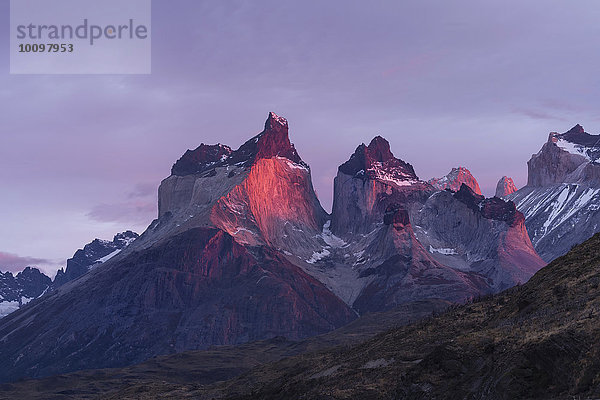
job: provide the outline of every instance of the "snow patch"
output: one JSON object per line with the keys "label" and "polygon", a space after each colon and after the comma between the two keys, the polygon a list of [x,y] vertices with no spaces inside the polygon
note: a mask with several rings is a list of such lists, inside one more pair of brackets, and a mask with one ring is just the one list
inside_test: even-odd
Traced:
{"label": "snow patch", "polygon": [[17,301],[14,301],[10,302],[1,302],[0,305],[0,318],[2,318],[15,311],[18,310],[19,306],[19,302]]}
{"label": "snow patch", "polygon": [[331,220],[327,220],[323,227],[322,231],[321,236],[327,245],[333,248],[338,248],[346,246],[348,244],[344,240],[336,236],[331,232],[330,228],[331,224]]}
{"label": "snow patch", "polygon": [[241,232],[248,232],[253,235],[255,235],[256,234],[252,231],[246,228],[241,227],[237,227],[235,233],[234,231],[233,235],[236,235]]}
{"label": "snow patch", "polygon": [[390,183],[397,186],[410,186],[419,182],[416,180],[411,175],[404,172],[401,168],[393,167],[388,167],[384,170],[381,163],[377,162],[372,168],[367,169],[367,170],[373,178],[384,183]]}
{"label": "snow patch", "polygon": [[587,147],[579,144],[573,143],[563,139],[559,139],[556,143],[557,146],[563,150],[567,151],[567,152],[585,157],[589,162],[595,162],[598,157],[593,154],[599,150],[595,149],[592,147]]}
{"label": "snow patch", "polygon": [[294,169],[298,169],[303,170],[307,172],[309,171],[307,167],[303,165],[296,163],[284,157],[275,157],[278,159],[282,160],[286,163],[289,168]]}
{"label": "snow patch", "polygon": [[458,253],[455,249],[449,248],[434,248],[434,247],[430,245],[429,248],[429,252],[432,253],[437,253],[445,255],[457,255]]}
{"label": "snow patch", "polygon": [[307,259],[306,262],[312,264],[330,255],[331,253],[326,249],[321,250],[323,251],[317,252],[313,252],[311,258]]}
{"label": "snow patch", "polygon": [[94,263],[103,263],[107,261],[116,255],[121,252],[121,249],[118,249],[101,258],[96,260]]}

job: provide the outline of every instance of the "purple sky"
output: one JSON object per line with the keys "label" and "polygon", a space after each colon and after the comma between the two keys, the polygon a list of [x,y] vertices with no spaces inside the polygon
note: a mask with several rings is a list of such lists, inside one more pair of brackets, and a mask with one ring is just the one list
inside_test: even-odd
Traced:
{"label": "purple sky", "polygon": [[8,0],[0,0],[5,35],[1,35],[0,94],[0,179],[3,188],[0,198],[0,270],[17,270],[33,263],[52,275],[81,246],[96,237],[109,239],[117,232],[132,228],[141,233],[156,215],[156,189],[176,159],[187,149],[216,141],[236,147],[260,131],[270,110],[286,117],[290,123],[290,136],[302,158],[311,165],[315,188],[325,208],[330,210],[333,178],[339,164],[345,161],[357,146],[378,134],[388,139],[396,156],[412,163],[422,179],[445,175],[453,166],[464,165],[476,176],[485,195],[491,195],[500,176],[511,175],[519,188],[526,183],[526,161],[541,147],[550,131],[565,131],[579,122],[591,133],[600,133],[600,5],[595,1],[372,1],[246,1],[154,0],[153,5],[153,74],[148,76],[12,76],[8,74]]}

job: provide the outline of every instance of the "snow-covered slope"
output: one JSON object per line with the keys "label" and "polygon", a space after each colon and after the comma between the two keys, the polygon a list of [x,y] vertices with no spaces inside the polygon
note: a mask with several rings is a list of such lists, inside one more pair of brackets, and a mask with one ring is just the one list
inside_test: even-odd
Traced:
{"label": "snow-covered slope", "polygon": [[573,246],[586,240],[600,230],[600,187],[579,183],[565,183],[561,184],[542,187],[526,187],[506,197],[516,202],[517,207],[525,216],[528,233],[534,246],[542,258],[548,262],[568,252]]}

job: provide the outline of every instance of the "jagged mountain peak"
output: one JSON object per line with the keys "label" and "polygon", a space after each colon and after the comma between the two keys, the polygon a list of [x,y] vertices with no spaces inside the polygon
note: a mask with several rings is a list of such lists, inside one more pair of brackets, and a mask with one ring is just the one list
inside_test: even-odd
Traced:
{"label": "jagged mountain peak", "polygon": [[414,170],[412,165],[402,160],[395,157],[391,151],[389,142],[381,136],[377,136],[373,138],[368,146],[363,143],[358,146],[348,161],[344,163],[339,167],[339,171],[347,175],[365,179],[372,179],[389,182],[416,181],[419,179]]}
{"label": "jagged mountain peak", "polygon": [[498,181],[495,194],[496,197],[502,198],[511,194],[517,191],[517,189],[511,177],[504,176]]}
{"label": "jagged mountain peak", "polygon": [[59,269],[52,285],[56,288],[85,274],[96,265],[103,263],[107,261],[129,245],[140,236],[135,232],[128,230],[115,235],[112,241],[97,238],[85,245],[82,249],[78,249],[74,254],[72,258],[68,259],[66,269]]}
{"label": "jagged mountain peak", "polygon": [[122,232],[115,235],[113,239],[113,243],[116,244],[120,244],[127,245],[129,244],[139,237],[139,234],[130,230],[129,230]]}
{"label": "jagged mountain peak", "polygon": [[0,273],[0,319],[16,310],[31,300],[40,296],[48,290],[52,283],[51,279],[38,269],[33,267],[28,266],[22,271],[13,276],[12,272]]}
{"label": "jagged mountain peak", "polygon": [[459,190],[462,184],[466,184],[470,188],[478,195],[482,195],[478,182],[467,168],[461,166],[452,168],[450,172],[446,176],[439,178],[432,178],[427,182],[436,188],[436,189],[441,190],[449,189],[455,192]]}
{"label": "jagged mountain peak", "polygon": [[366,151],[373,160],[380,162],[385,162],[395,158],[390,149],[390,145],[387,140],[380,136],[375,136],[371,141],[369,145],[366,147]]}
{"label": "jagged mountain peak", "polygon": [[[548,141],[556,144],[560,147],[570,152],[573,150],[579,150],[580,155],[581,154],[585,153],[585,148],[596,148],[600,147],[600,135],[594,135],[587,133],[581,125],[577,124],[568,131],[561,134],[554,132],[550,133]],[[561,145],[560,141],[565,141],[576,146],[576,149],[568,148],[564,148],[564,145]],[[579,148],[581,145],[584,149]]]}
{"label": "jagged mountain peak", "polygon": [[582,125],[578,124],[577,124],[566,133],[577,134],[585,133],[585,131]]}
{"label": "jagged mountain peak", "polygon": [[277,115],[271,111],[265,123],[265,129],[256,137],[247,142],[252,148],[255,143],[255,159],[279,157],[287,158],[296,163],[301,163],[306,166],[302,161],[297,152],[294,146],[290,141],[288,133],[288,123],[286,119]]}
{"label": "jagged mountain peak", "polygon": [[279,116],[275,113],[271,111],[269,114],[267,119],[265,123],[265,130],[271,130],[275,129],[288,128],[288,122],[286,118]]}
{"label": "jagged mountain peak", "polygon": [[234,151],[228,146],[222,144],[210,145],[202,144],[194,150],[189,150],[176,162],[171,171],[171,175],[183,176],[196,174],[213,175],[216,167],[245,167],[250,165],[258,159],[267,159],[277,157],[283,157],[308,169],[308,166],[300,158],[294,146],[289,140],[288,131],[288,123],[286,119],[270,111],[264,126],[264,130],[247,141]]}

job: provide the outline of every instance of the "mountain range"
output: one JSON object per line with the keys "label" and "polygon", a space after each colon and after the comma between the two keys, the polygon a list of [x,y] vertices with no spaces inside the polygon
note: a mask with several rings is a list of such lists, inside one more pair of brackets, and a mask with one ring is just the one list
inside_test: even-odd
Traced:
{"label": "mountain range", "polygon": [[[302,160],[288,136],[288,121],[270,112],[263,130],[235,150],[223,144],[201,146],[184,152],[158,190],[158,216],[141,236],[130,232],[116,235],[112,242],[95,240],[77,252],[55,279],[46,294],[0,320],[0,381],[8,382],[27,377],[35,378],[85,369],[128,366],[158,356],[225,345],[230,346],[281,336],[294,341],[321,335],[362,320],[372,313],[391,312],[416,301],[441,305],[463,303],[525,283],[549,261],[567,252],[574,243],[591,237],[596,228],[593,218],[574,220],[590,213],[593,196],[585,202],[596,182],[595,137],[578,131],[550,135],[550,140],[530,162],[528,186],[516,191],[511,179],[503,177],[494,198],[484,198],[473,175],[464,167],[455,168],[445,177],[427,182],[419,178],[412,165],[394,156],[387,141],[379,135],[359,147],[338,169],[334,182],[334,201],[331,215],[322,208],[312,186],[310,167]],[[555,191],[575,184],[578,201],[566,200],[560,218],[545,205],[530,210],[530,199],[536,196],[541,204],[555,204],[538,193]],[[566,233],[565,221],[578,226],[576,234]],[[554,196],[560,200],[564,189]]]}
{"label": "mountain range", "polygon": [[140,235],[131,231],[125,231],[114,236],[112,241],[96,239],[87,244],[83,248],[76,251],[73,257],[67,260],[66,270],[59,269],[54,280],[49,277],[34,267],[27,267],[15,276],[10,272],[0,273],[0,318],[4,317],[30,301],[53,291],[60,286],[83,275],[92,269],[107,261],[135,240]]}

